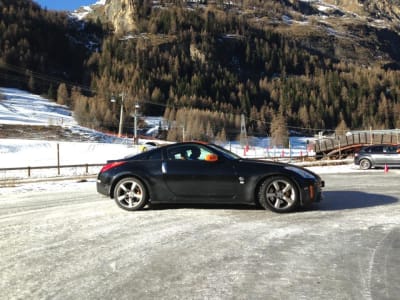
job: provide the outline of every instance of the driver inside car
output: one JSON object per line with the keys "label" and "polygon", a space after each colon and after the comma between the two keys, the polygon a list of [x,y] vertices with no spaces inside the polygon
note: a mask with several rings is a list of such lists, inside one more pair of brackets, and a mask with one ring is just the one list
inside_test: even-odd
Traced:
{"label": "driver inside car", "polygon": [[189,155],[189,159],[192,160],[198,160],[200,156],[201,152],[199,148],[195,147],[197,148],[191,148],[191,154]]}

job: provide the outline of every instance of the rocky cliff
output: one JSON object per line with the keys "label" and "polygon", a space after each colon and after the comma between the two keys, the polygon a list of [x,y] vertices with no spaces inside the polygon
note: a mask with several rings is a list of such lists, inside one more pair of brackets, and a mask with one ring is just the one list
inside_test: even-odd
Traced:
{"label": "rocky cliff", "polygon": [[137,30],[136,20],[137,16],[137,11],[135,3],[134,5],[134,0],[122,0],[118,1],[112,0],[107,0],[104,8],[104,12],[106,20],[113,24],[116,33],[121,33],[136,32]]}
{"label": "rocky cliff", "polygon": [[90,6],[86,6],[79,9],[72,14],[81,19],[88,19],[96,21],[99,20],[104,23],[110,24],[114,30],[115,34],[122,34],[133,33],[137,31],[137,8],[135,0],[106,0],[104,5],[96,3]]}
{"label": "rocky cliff", "polygon": [[[400,0],[290,0],[256,1],[231,0],[225,2],[230,4],[218,5],[222,1],[207,1],[207,4],[200,4],[194,1],[182,1],[183,7],[190,9],[200,9],[199,13],[212,9],[224,10],[230,14],[236,13],[245,18],[255,27],[279,32],[298,40],[304,47],[315,50],[325,56],[340,60],[356,60],[366,65],[371,61],[379,61],[383,64],[400,61],[400,9]],[[106,0],[104,5],[93,5],[91,10],[85,17],[111,24],[116,34],[138,33],[139,16],[138,11],[144,5],[153,9],[168,9],[177,1]]]}

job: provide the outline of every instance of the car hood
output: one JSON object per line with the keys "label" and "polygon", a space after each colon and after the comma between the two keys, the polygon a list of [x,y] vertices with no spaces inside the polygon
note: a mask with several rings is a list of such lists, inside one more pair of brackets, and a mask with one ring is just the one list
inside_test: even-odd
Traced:
{"label": "car hood", "polygon": [[295,172],[301,175],[304,174],[308,174],[308,176],[304,176],[302,177],[307,177],[309,176],[314,177],[320,179],[319,175],[305,168],[291,164],[287,163],[268,161],[249,159],[242,159],[241,158],[240,163],[251,165],[255,165],[273,167],[279,169],[284,169]]}

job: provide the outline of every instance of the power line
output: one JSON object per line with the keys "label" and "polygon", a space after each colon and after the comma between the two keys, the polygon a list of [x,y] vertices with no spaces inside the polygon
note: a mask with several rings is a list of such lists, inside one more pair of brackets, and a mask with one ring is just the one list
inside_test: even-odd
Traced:
{"label": "power line", "polygon": [[[92,94],[93,90],[90,87],[79,84],[75,82],[73,82],[63,79],[52,76],[47,75],[21,67],[5,63],[1,63],[0,66],[0,73],[2,69],[11,71],[21,75],[21,78],[26,78],[27,76],[31,76],[35,79],[39,79],[48,83],[51,83],[59,85],[59,84],[64,83],[68,86],[71,87],[77,87],[84,91],[91,92]],[[11,74],[5,73],[3,74],[7,75]]]}
{"label": "power line", "polygon": [[[79,88],[80,90],[88,92],[92,94],[96,94],[96,91],[92,90],[90,87],[72,82],[52,76],[46,75],[42,73],[23,68],[18,66],[12,65],[5,63],[0,63],[0,77],[7,79],[11,77],[16,81],[20,83],[26,83],[26,76],[32,76],[37,79],[50,83],[53,83],[58,85],[63,83],[70,87],[70,88],[75,87]],[[194,107],[185,107],[184,105],[168,104],[169,103],[164,104],[147,100],[141,100],[140,103],[153,105],[156,106],[173,109],[177,109],[184,108],[191,109]],[[319,128],[302,127],[298,126],[292,126],[288,125],[287,128],[289,129],[305,131],[312,131],[316,132],[323,131],[334,131],[333,129]],[[267,125],[271,125],[272,122],[267,122],[263,120],[259,119],[255,119],[248,117],[244,117],[249,121],[260,122]],[[22,75],[18,79],[18,75],[12,75],[8,73],[2,71],[2,69],[11,71]]]}
{"label": "power line", "polygon": [[[330,129],[324,128],[323,129],[307,127],[293,126],[287,125],[287,128],[290,129],[294,129],[308,131],[317,131],[315,132],[324,131],[335,131],[334,129]],[[261,120],[255,119],[248,117],[245,118],[248,119],[250,121],[260,122],[264,124],[271,125],[272,123],[273,122],[268,122]]]}

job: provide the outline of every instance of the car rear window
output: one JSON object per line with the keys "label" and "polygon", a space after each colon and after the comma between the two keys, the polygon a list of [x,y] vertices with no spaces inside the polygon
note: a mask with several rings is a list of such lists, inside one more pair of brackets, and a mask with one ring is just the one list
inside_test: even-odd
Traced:
{"label": "car rear window", "polygon": [[156,150],[151,150],[147,152],[142,153],[132,156],[131,159],[136,160],[160,160],[162,159],[161,150],[159,149],[154,149]]}
{"label": "car rear window", "polygon": [[389,153],[396,153],[397,149],[397,147],[395,146],[386,146],[388,147],[384,147],[384,152]]}

